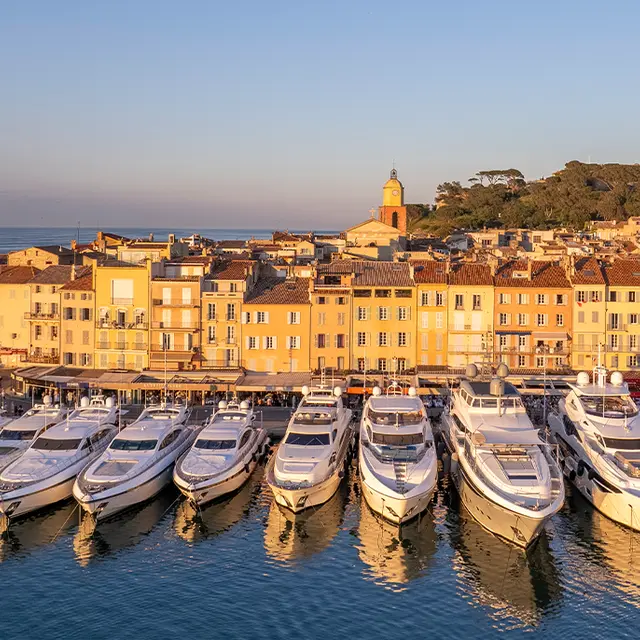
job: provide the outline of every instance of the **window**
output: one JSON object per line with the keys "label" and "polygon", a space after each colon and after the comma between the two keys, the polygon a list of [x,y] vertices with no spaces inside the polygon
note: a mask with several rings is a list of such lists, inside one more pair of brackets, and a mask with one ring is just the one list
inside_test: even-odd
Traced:
{"label": "window", "polygon": [[391,290],[387,289],[379,289],[375,290],[375,297],[378,298],[387,298],[391,297]]}
{"label": "window", "polygon": [[526,356],[520,355],[518,357],[518,366],[521,367],[525,367],[526,365]]}
{"label": "window", "polygon": [[389,346],[388,341],[388,334],[385,332],[381,332],[379,333],[378,334],[378,346]]}
{"label": "window", "polygon": [[460,310],[464,309],[464,298],[463,294],[456,294],[455,297],[455,308],[456,310]]}
{"label": "window", "polygon": [[82,334],[82,344],[85,345],[89,345],[90,343],[90,332],[88,331],[83,331]]}
{"label": "window", "polygon": [[481,310],[481,295],[477,294],[473,294],[473,310]]}
{"label": "window", "polygon": [[609,291],[609,301],[612,302],[617,302],[617,292],[615,291]]}
{"label": "window", "polygon": [[507,336],[505,335],[500,335],[499,338],[499,346],[501,350],[506,349],[507,345]]}
{"label": "window", "polygon": [[324,312],[319,312],[318,315],[318,325],[322,325],[326,324],[326,313]]}
{"label": "window", "polygon": [[85,321],[90,321],[91,319],[91,309],[89,308],[81,308],[80,311],[80,320]]}
{"label": "window", "polygon": [[541,356],[537,356],[536,359],[536,367],[540,368],[544,368],[546,364],[546,360],[545,358]]}
{"label": "window", "polygon": [[521,294],[517,294],[517,303],[520,305],[528,305],[529,303],[529,294],[525,294],[519,293]]}
{"label": "window", "polygon": [[250,349],[257,349],[258,347],[258,341],[257,337],[253,336],[251,336],[247,338],[247,347]]}
{"label": "window", "polygon": [[345,334],[336,334],[335,337],[335,344],[336,348],[345,348],[346,346],[346,338]]}
{"label": "window", "polygon": [[430,303],[430,292],[422,292],[421,295],[421,306],[428,306]]}
{"label": "window", "polygon": [[628,302],[636,302],[636,291],[629,291],[628,294]]}
{"label": "window", "polygon": [[405,321],[409,319],[409,308],[407,307],[398,307],[397,310],[397,319],[400,321]]}
{"label": "window", "polygon": [[365,358],[358,358],[357,363],[357,367],[358,371],[365,371],[366,367],[366,362]]}
{"label": "window", "polygon": [[598,291],[591,291],[590,294],[590,298],[591,302],[599,302],[601,301],[600,292]]}
{"label": "window", "polygon": [[547,318],[546,314],[537,314],[536,317],[536,322],[537,326],[546,326],[547,324]]}
{"label": "window", "polygon": [[41,339],[42,335],[42,326],[40,325],[35,325],[34,328],[34,335],[36,340]]}
{"label": "window", "polygon": [[579,311],[578,314],[578,323],[583,324],[585,321],[585,312],[583,311]]}
{"label": "window", "polygon": [[237,292],[237,283],[231,282],[229,286],[229,291],[232,292]]}
{"label": "window", "polygon": [[378,307],[378,320],[385,320],[385,321],[389,319],[389,308],[387,307]]}
{"label": "window", "polygon": [[266,322],[266,313],[262,311],[258,311],[257,313],[256,311],[256,323],[261,324],[265,324]]}
{"label": "window", "polygon": [[367,346],[367,336],[366,332],[358,332],[357,335],[357,342],[358,346]]}
{"label": "window", "polygon": [[629,336],[629,350],[636,350],[638,345],[638,336],[634,334],[630,335]]}
{"label": "window", "polygon": [[50,336],[52,340],[54,340],[58,338],[58,327],[56,326],[51,326],[50,331]]}
{"label": "window", "polygon": [[518,314],[518,325],[521,326],[526,326],[528,323],[528,314],[525,314],[522,313]]}
{"label": "window", "polygon": [[36,285],[35,288],[35,293],[41,293],[41,287],[40,285]]}
{"label": "window", "polygon": [[566,304],[566,296],[563,294],[556,294],[555,299],[555,304],[559,306],[567,305]]}
{"label": "window", "polygon": [[628,323],[631,324],[638,324],[638,322],[639,314],[635,313],[633,313],[628,315]]}
{"label": "window", "polygon": [[395,292],[395,296],[398,298],[411,298],[412,296],[412,290],[408,289],[396,289]]}
{"label": "window", "polygon": [[424,329],[428,329],[429,327],[429,312],[425,311],[421,313],[421,328]]}
{"label": "window", "polygon": [[346,305],[346,298],[341,296],[336,298],[336,304],[339,305]]}
{"label": "window", "polygon": [[357,289],[353,291],[353,296],[356,298],[370,298],[371,296],[371,290],[369,289]]}
{"label": "window", "polygon": [[381,358],[377,360],[377,370],[380,371],[387,371],[387,360],[383,358]]}
{"label": "window", "polygon": [[287,338],[288,348],[291,349],[300,349],[300,336],[291,336]]}
{"label": "window", "polygon": [[80,365],[83,366],[91,366],[91,355],[86,353],[82,353],[81,355],[80,353]]}
{"label": "window", "polygon": [[343,371],[345,367],[344,366],[344,357],[341,356],[337,358],[337,369],[341,371]]}
{"label": "window", "polygon": [[208,303],[207,310],[207,320],[212,321],[216,319],[216,304],[214,303]]}
{"label": "window", "polygon": [[325,348],[327,345],[326,334],[317,334],[316,337],[316,344],[317,348]]}
{"label": "window", "polygon": [[236,305],[232,303],[228,303],[227,306],[227,320],[235,320],[236,318]]}
{"label": "window", "polygon": [[300,312],[288,312],[288,324],[300,324],[300,319],[301,315]]}
{"label": "window", "polygon": [[632,355],[627,357],[627,367],[632,368],[638,367],[638,363],[639,359],[638,355]]}
{"label": "window", "polygon": [[556,314],[556,326],[559,327],[563,327],[564,325],[564,315],[562,314]]}
{"label": "window", "polygon": [[169,446],[176,441],[182,431],[180,429],[176,429],[166,436],[160,445],[159,450],[161,450]]}
{"label": "window", "polygon": [[368,320],[369,318],[369,307],[358,307],[357,310],[357,316],[358,320],[363,321]]}
{"label": "window", "polygon": [[406,359],[404,358],[397,358],[396,360],[395,358],[396,370],[397,372],[401,372],[406,370]]}
{"label": "window", "polygon": [[527,336],[523,336],[521,334],[518,338],[518,346],[520,351],[522,351],[526,350],[527,346]]}
{"label": "window", "polygon": [[337,314],[337,323],[339,326],[343,326],[345,323],[346,314],[342,312]]}
{"label": "window", "polygon": [[215,343],[216,341],[216,326],[214,325],[209,325],[208,328],[208,342],[211,343]]}
{"label": "window", "polygon": [[444,293],[442,292],[436,292],[436,306],[444,306]]}
{"label": "window", "polygon": [[443,321],[444,315],[442,312],[438,312],[434,315],[436,315],[436,329],[442,329],[443,327]]}
{"label": "window", "polygon": [[499,304],[510,304],[511,302],[511,295],[507,293],[500,293],[499,296]]}
{"label": "window", "polygon": [[265,349],[272,350],[276,348],[276,337],[272,336],[268,336],[264,338]]}
{"label": "window", "polygon": [[599,321],[599,312],[597,311],[592,311],[592,323],[598,323]]}
{"label": "window", "polygon": [[609,336],[609,347],[613,350],[617,350],[619,346],[619,335],[617,334],[613,334]]}
{"label": "window", "polygon": [[537,305],[547,305],[548,303],[548,295],[546,294],[538,294],[537,293],[536,298]]}
{"label": "window", "polygon": [[66,365],[73,365],[74,363],[74,354],[70,352],[65,352],[63,355],[63,363]]}
{"label": "window", "polygon": [[500,313],[499,316],[499,324],[502,326],[504,326],[508,324],[508,314],[504,313]]}
{"label": "window", "polygon": [[442,351],[443,347],[443,335],[441,334],[437,334],[436,337],[436,351]]}
{"label": "window", "polygon": [[609,314],[609,329],[614,330],[619,330],[620,328],[620,314],[616,313],[613,313]]}
{"label": "window", "polygon": [[403,347],[408,345],[408,340],[407,333],[405,332],[399,332],[398,335],[398,345],[399,347]]}
{"label": "window", "polygon": [[327,303],[327,297],[325,296],[318,296],[317,299],[317,304],[322,305],[326,305]]}
{"label": "window", "polygon": [[65,342],[68,344],[72,344],[73,342],[73,331],[71,330],[66,330],[65,333]]}
{"label": "window", "polygon": [[63,310],[63,319],[66,320],[73,320],[75,315],[75,309],[71,307],[64,307]]}
{"label": "window", "polygon": [[576,301],[580,303],[584,303],[587,302],[587,292],[585,291],[580,290],[576,292]]}

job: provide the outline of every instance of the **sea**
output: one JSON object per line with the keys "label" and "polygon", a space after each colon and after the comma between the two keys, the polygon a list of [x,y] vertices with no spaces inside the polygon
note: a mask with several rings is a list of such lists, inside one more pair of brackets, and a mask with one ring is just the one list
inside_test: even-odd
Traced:
{"label": "sea", "polygon": [[[356,467],[350,469],[337,494],[326,504],[295,517],[275,504],[264,478],[264,468],[260,466],[240,492],[197,512],[171,486],[151,501],[93,529],[71,501],[15,522],[0,541],[1,613],[0,638],[94,639],[233,638],[388,640],[392,638],[512,638],[530,634],[557,639],[636,638],[640,627],[640,536],[608,520],[568,487],[565,506],[549,523],[538,542],[526,553],[490,535],[467,514],[445,476],[440,479],[433,503],[424,515],[399,529],[378,519],[363,501]],[[67,243],[77,230],[4,229],[0,231],[0,252],[29,245]],[[212,238],[258,237],[260,230],[199,230]],[[143,230],[113,230],[131,236],[146,235]],[[80,231],[82,243],[96,234]],[[177,235],[189,235],[194,230],[176,230]],[[157,238],[169,230],[154,230]]]}

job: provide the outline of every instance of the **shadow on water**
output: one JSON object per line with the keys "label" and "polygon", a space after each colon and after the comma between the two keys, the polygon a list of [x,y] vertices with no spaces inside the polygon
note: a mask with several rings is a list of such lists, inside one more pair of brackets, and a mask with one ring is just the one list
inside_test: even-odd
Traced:
{"label": "shadow on water", "polygon": [[249,516],[253,507],[257,504],[260,493],[264,470],[263,466],[257,466],[255,470],[247,482],[237,491],[197,510],[185,499],[181,500],[176,511],[173,524],[176,534],[184,540],[191,543],[201,541],[218,535],[230,529],[243,519]]}
{"label": "shadow on water", "polygon": [[351,479],[341,483],[335,495],[323,505],[309,508],[297,514],[280,506],[272,499],[269,506],[264,533],[264,546],[267,554],[272,558],[285,564],[302,560],[320,552],[329,546],[340,530],[344,520],[345,508],[348,502],[351,489]]}
{"label": "shadow on water", "polygon": [[140,505],[134,509],[128,510],[95,526],[91,518],[85,514],[72,541],[76,559],[83,567],[93,560],[107,557],[127,548],[137,544],[155,528],[179,497],[179,493],[175,487],[169,486],[151,500]]}
{"label": "shadow on water", "polygon": [[9,530],[0,539],[0,563],[12,557],[27,555],[37,548],[52,543],[61,536],[68,532],[77,525],[79,517],[76,501],[67,501],[52,508],[43,510],[11,523]]}
{"label": "shadow on water", "polygon": [[566,548],[567,562],[573,570],[569,576],[570,585],[578,589],[587,584],[587,592],[593,601],[599,598],[606,599],[606,595],[614,591],[627,603],[640,607],[640,533],[617,524],[598,511],[576,490],[570,487],[567,492],[567,499],[565,507],[558,516],[556,526],[563,539]]}
{"label": "shadow on water", "polygon": [[364,573],[365,577],[396,590],[402,590],[402,586],[426,574],[437,548],[437,537],[433,517],[429,509],[418,517],[399,527],[377,516],[369,507],[363,497],[360,497],[360,517],[357,533],[358,542],[356,546],[360,559],[366,566]]}
{"label": "shadow on water", "polygon": [[484,529],[463,507],[454,488],[450,486],[442,492],[447,504],[446,526],[450,543],[455,553],[452,562],[460,590],[472,605],[483,607],[496,623],[507,627],[538,626],[543,619],[560,609],[563,598],[563,589],[556,561],[546,532],[526,551],[504,541]]}

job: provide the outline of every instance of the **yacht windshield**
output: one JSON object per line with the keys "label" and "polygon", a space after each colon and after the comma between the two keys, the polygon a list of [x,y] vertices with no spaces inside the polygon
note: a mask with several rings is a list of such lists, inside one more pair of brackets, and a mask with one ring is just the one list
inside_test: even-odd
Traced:
{"label": "yacht windshield", "polygon": [[0,440],[23,441],[27,441],[32,439],[36,434],[37,430],[28,430],[22,431],[5,429],[0,432]]}
{"label": "yacht windshield", "polygon": [[208,439],[203,438],[197,440],[193,446],[198,449],[213,450],[228,450],[236,448],[236,440],[218,440]]}
{"label": "yacht windshield", "polygon": [[224,413],[222,414],[218,414],[214,416],[213,423],[221,423],[227,421],[238,421],[243,420],[248,416],[243,413]]}
{"label": "yacht windshield", "polygon": [[322,398],[307,399],[305,398],[302,402],[300,406],[307,407],[331,408],[336,406],[337,402],[335,399],[327,398],[326,399]]}
{"label": "yacht windshield", "polygon": [[636,438],[610,438],[604,437],[604,442],[606,447],[621,450],[640,450],[640,439]]}
{"label": "yacht windshield", "polygon": [[112,441],[109,449],[127,451],[147,451],[155,449],[158,441],[154,439],[144,440],[129,440],[117,438]]}
{"label": "yacht windshield", "polygon": [[299,412],[295,414],[294,422],[295,424],[306,425],[330,425],[332,420],[330,413],[311,413]]}
{"label": "yacht windshield", "polygon": [[373,443],[375,444],[391,446],[399,446],[416,445],[424,443],[424,438],[422,433],[413,433],[405,434],[401,433],[387,434],[380,433],[373,431]]}
{"label": "yacht windshield", "polygon": [[385,425],[392,426],[397,425],[402,426],[419,424],[423,418],[421,411],[401,412],[384,412],[369,410],[369,418],[374,425]]}
{"label": "yacht windshield", "polygon": [[286,440],[286,444],[292,445],[311,446],[325,446],[330,444],[330,434],[328,433],[311,434],[290,432],[287,436]]}
{"label": "yacht windshield", "polygon": [[638,409],[629,396],[579,396],[587,414],[606,417],[616,417],[633,416],[638,413]]}
{"label": "yacht windshield", "polygon": [[33,449],[48,451],[67,451],[76,450],[81,443],[81,439],[56,439],[45,437],[39,437],[32,446]]}

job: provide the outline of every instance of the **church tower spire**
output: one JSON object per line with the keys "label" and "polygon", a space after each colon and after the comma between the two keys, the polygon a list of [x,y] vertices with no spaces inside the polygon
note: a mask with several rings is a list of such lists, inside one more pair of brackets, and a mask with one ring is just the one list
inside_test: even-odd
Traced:
{"label": "church tower spire", "polygon": [[407,225],[407,220],[406,207],[404,204],[404,188],[397,176],[397,171],[394,165],[391,171],[389,180],[383,185],[383,192],[382,205],[379,209],[379,220],[387,224],[396,228],[403,233],[406,233]]}

